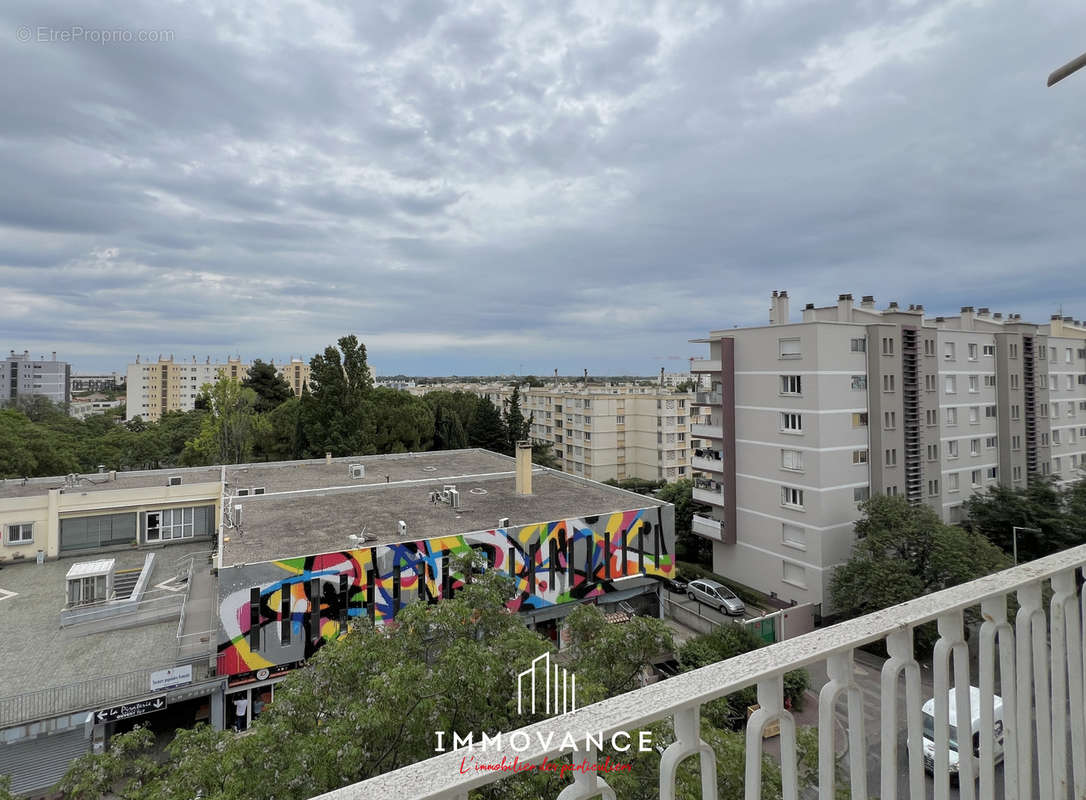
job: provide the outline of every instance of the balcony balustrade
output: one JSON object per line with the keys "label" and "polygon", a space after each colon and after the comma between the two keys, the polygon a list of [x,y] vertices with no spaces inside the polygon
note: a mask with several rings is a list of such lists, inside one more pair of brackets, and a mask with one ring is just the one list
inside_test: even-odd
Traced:
{"label": "balcony balustrade", "polygon": [[701,515],[695,514],[692,518],[692,531],[696,534],[714,540],[719,541],[723,541],[723,523],[718,520],[713,519]]}
{"label": "balcony balustrade", "polygon": [[[746,723],[745,798],[761,798],[766,728],[778,726],[783,799],[798,800],[797,722],[784,703],[784,674],[797,668],[823,664],[829,679],[817,697],[818,797],[833,798],[839,737],[847,739],[846,782],[853,798],[918,799],[926,796],[925,760],[933,772],[935,800],[951,797],[949,698],[953,690],[960,719],[971,719],[971,685],[979,688],[976,756],[960,758],[958,791],[963,798],[1013,797],[1064,798],[1086,796],[1086,707],[1084,703],[1083,602],[1076,580],[1086,561],[1086,546],[1082,546],[728,659],[505,734],[501,745],[487,749],[486,760],[537,764],[569,753],[562,740],[569,731],[597,731],[608,737],[618,731],[632,731],[656,721],[671,719],[677,740],[660,754],[659,797],[677,797],[676,767],[687,758],[697,755],[702,775],[702,798],[717,798],[715,754],[699,736],[702,705],[751,686],[756,689],[759,706]],[[496,771],[460,771],[461,759],[470,752],[461,748],[322,796],[321,800],[465,800],[472,789],[519,777]],[[874,704],[853,658],[857,647],[883,642],[890,656],[881,667]],[[914,630],[933,622],[939,631],[932,661],[932,690],[922,690],[921,668],[914,654]],[[580,772],[558,797],[562,800],[615,796],[601,773]],[[1004,761],[997,765],[997,725],[993,714],[997,677],[1002,702]],[[967,610],[979,622],[972,634],[979,656],[974,666],[966,640]],[[878,738],[868,741],[864,716],[877,721]],[[931,693],[935,712],[925,723],[922,708]],[[599,754],[591,748],[575,755],[596,764]],[[934,747],[922,747],[925,728]],[[966,755],[970,753],[970,739],[961,736]]]}
{"label": "balcony balustrade", "polygon": [[710,417],[704,417],[694,418],[701,421],[692,421],[690,427],[690,435],[693,437],[701,437],[723,439],[723,430],[721,422]]}
{"label": "balcony balustrade", "polygon": [[696,392],[696,404],[703,405],[720,406],[722,403],[722,396],[721,392],[715,391],[708,392],[702,391]]}
{"label": "balcony balustrade", "polygon": [[693,469],[719,473],[723,471],[723,461],[721,452],[716,450],[700,448],[695,448],[691,455],[691,465]]}
{"label": "balcony balustrade", "polygon": [[722,368],[721,360],[701,359],[695,359],[691,361],[691,373],[708,372],[720,372]]}

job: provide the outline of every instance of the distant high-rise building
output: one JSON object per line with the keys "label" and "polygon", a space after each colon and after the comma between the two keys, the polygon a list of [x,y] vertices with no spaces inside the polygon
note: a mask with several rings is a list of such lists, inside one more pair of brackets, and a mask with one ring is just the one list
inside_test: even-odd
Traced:
{"label": "distant high-rise building", "polygon": [[[175,362],[172,355],[164,358],[160,356],[156,362],[141,362],[139,358],[127,367],[127,392],[126,415],[129,420],[137,416],[149,421],[160,419],[163,412],[176,410],[185,411],[193,410],[201,387],[205,384],[213,384],[221,375],[240,381],[247,377],[251,364],[232,357],[225,362],[212,362],[209,357],[201,364],[194,358],[189,362]],[[289,363],[277,368],[278,373],[287,381],[296,396],[300,396],[303,387],[309,381],[310,369],[308,362],[293,358]]]}
{"label": "distant high-rise building", "polygon": [[9,356],[0,363],[0,403],[8,404],[17,401],[19,397],[41,396],[57,403],[69,403],[71,395],[71,371],[70,364],[57,360],[55,351],[48,360],[43,356],[36,360],[32,359],[28,350],[19,355],[12,349]]}
{"label": "distant high-rise building", "polygon": [[74,393],[110,391],[124,386],[125,376],[114,372],[109,374],[79,374],[71,376],[71,391]]}
{"label": "distant high-rise building", "polygon": [[959,317],[925,317],[923,306],[877,308],[869,295],[856,306],[850,293],[841,295],[836,305],[818,308],[809,303],[796,323],[789,319],[787,292],[773,293],[769,326],[714,331],[702,342],[709,345],[709,359],[692,362],[693,371],[710,376],[712,392],[698,395],[699,415],[690,428],[694,441],[695,500],[710,505],[712,512],[694,516],[693,531],[714,541],[714,571],[788,600],[823,602],[833,569],[849,559],[860,502],[875,493],[904,496],[910,503],[930,505],[947,523],[960,521],[965,499],[992,486],[1024,487],[1032,476],[1078,477],[1086,463],[1086,326],[1068,316],[1040,326],[984,308],[962,307]]}
{"label": "distant high-rise building", "polygon": [[[530,435],[533,439],[551,444],[563,471],[600,481],[633,478],[673,481],[690,476],[689,458],[690,446],[688,427],[690,409],[695,397],[693,393],[677,393],[654,386],[616,385],[568,385],[521,389],[521,409],[525,420],[531,419]],[[489,399],[503,411],[507,409],[512,387],[487,387],[475,391]]]}

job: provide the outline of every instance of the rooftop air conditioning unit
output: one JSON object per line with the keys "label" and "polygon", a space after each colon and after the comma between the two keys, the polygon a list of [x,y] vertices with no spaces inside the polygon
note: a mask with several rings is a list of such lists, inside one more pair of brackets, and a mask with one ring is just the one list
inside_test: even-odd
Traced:
{"label": "rooftop air conditioning unit", "polygon": [[365,478],[365,468],[363,464],[350,464],[349,467],[350,477],[356,479]]}
{"label": "rooftop air conditioning unit", "polygon": [[460,492],[455,489],[451,489],[449,493],[450,497],[450,501],[453,509],[459,510],[461,507]]}
{"label": "rooftop air conditioning unit", "polygon": [[168,479],[168,486],[178,486],[182,485],[182,476],[170,476]]}
{"label": "rooftop air conditioning unit", "polygon": [[399,536],[407,536],[407,523],[403,520],[399,520],[397,526]]}
{"label": "rooftop air conditioning unit", "polygon": [[498,528],[503,529],[510,527],[510,518],[504,517],[499,519],[498,524]]}

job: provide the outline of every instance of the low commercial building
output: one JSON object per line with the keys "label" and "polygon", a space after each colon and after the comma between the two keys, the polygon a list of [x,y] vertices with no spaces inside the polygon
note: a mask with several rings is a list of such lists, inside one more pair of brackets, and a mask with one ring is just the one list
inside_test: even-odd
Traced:
{"label": "low commercial building", "polygon": [[124,387],[125,381],[125,375],[114,372],[107,374],[75,374],[71,376],[71,390],[73,394],[88,392],[98,392],[114,390]]}
{"label": "low commercial building", "polygon": [[659,582],[673,574],[674,507],[645,497],[531,465],[527,447],[518,460],[477,450],[11,480],[0,483],[0,641],[27,643],[0,654],[0,774],[12,772],[17,792],[49,787],[71,759],[137,720],[164,729],[206,720],[217,726],[245,727],[274,696],[274,686],[324,644],[344,634],[350,619],[368,616],[380,625],[412,601],[436,602],[455,593],[467,579],[459,558],[476,552],[476,563],[512,576],[519,590],[508,606],[536,629],[557,639],[560,618],[583,601],[614,608],[621,602],[657,614]]}
{"label": "low commercial building", "polygon": [[20,398],[43,397],[55,403],[67,403],[71,398],[71,370],[69,363],[57,360],[55,351],[48,360],[43,356],[37,359],[32,359],[28,350],[19,355],[12,349],[9,356],[0,363],[0,405],[13,404]]}
{"label": "low commercial building", "polygon": [[124,407],[125,403],[124,399],[111,399],[107,395],[98,393],[75,398],[68,405],[70,416],[80,419],[85,419],[90,416],[101,415],[112,409]]}

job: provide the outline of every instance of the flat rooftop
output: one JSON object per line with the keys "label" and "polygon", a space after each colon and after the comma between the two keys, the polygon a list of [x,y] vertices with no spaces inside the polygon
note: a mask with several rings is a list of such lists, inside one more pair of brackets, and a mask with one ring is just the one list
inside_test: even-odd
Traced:
{"label": "flat rooftop", "polygon": [[[241,528],[225,530],[222,552],[222,566],[258,562],[465,533],[496,528],[500,518],[507,517],[514,526],[577,517],[588,517],[662,505],[661,501],[537,467],[533,472],[531,495],[517,495],[513,470],[464,478],[458,470],[418,480],[417,474],[402,482],[375,483],[339,490],[322,490],[233,498],[243,507]],[[445,484],[455,484],[460,493],[461,508],[457,510],[445,503],[430,503],[430,492],[440,492]],[[347,536],[363,532],[373,538],[362,544],[352,543]],[[399,534],[398,521],[406,522],[406,535]],[[512,467],[512,459],[506,459],[506,467]]]}
{"label": "flat rooftop", "polygon": [[[100,560],[103,555],[88,552],[80,557],[67,557],[39,565],[32,561],[2,566],[0,573],[0,649],[0,698],[145,669],[172,665],[178,645],[177,636],[178,618],[93,633],[93,623],[60,628],[60,612],[66,601],[66,574],[76,563]],[[177,560],[188,554],[210,551],[211,542],[204,541],[153,548],[156,556],[144,603],[174,594],[154,586],[177,574]],[[117,571],[142,568],[149,548],[110,551],[105,557],[115,559]]]}
{"label": "flat rooftop", "polygon": [[77,474],[70,485],[66,476],[59,476],[23,479],[11,478],[0,480],[0,498],[46,495],[48,490],[59,488],[71,493],[79,493],[163,486],[167,486],[169,476],[181,475],[185,484],[198,483],[218,483],[221,479],[221,468],[217,466],[192,468],[166,468],[157,470],[105,472],[101,473]]}

